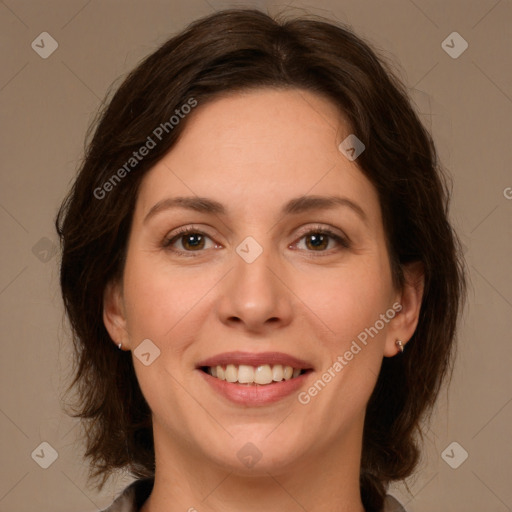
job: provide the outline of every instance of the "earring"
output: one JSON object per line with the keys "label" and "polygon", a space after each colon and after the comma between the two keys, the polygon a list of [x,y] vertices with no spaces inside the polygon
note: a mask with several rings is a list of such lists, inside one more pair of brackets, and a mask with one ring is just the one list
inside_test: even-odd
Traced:
{"label": "earring", "polygon": [[118,346],[118,347],[121,351],[122,347],[122,343],[119,343]]}
{"label": "earring", "polygon": [[396,340],[395,345],[396,343],[396,345],[402,354],[404,352],[404,348],[403,344],[401,340]]}

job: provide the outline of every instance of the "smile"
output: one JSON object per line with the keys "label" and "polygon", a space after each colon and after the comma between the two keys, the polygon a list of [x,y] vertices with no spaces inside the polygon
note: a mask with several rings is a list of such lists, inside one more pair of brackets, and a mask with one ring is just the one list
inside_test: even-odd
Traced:
{"label": "smile", "polygon": [[276,352],[265,352],[255,353],[240,351],[235,351],[215,355],[198,362],[196,366],[199,375],[214,393],[222,399],[243,407],[252,407],[265,406],[291,397],[305,387],[314,374],[314,366],[309,362],[286,353]]}
{"label": "smile", "polygon": [[286,381],[296,378],[307,371],[300,368],[294,368],[291,366],[279,364],[266,364],[255,366],[242,364],[238,365],[232,364],[220,365],[202,367],[201,370],[218,379],[232,383],[251,385],[266,385],[277,382]]}

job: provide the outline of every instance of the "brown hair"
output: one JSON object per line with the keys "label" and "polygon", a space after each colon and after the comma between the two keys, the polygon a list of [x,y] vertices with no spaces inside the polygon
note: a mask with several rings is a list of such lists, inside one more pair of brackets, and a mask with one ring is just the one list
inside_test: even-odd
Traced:
{"label": "brown hair", "polygon": [[[414,111],[403,84],[369,46],[347,28],[317,19],[300,18],[278,21],[259,11],[231,9],[200,19],[152,53],[126,78],[100,116],[77,178],[55,221],[62,245],[60,280],[65,307],[73,330],[76,355],[75,375],[69,389],[76,385],[78,396],[73,416],[85,419],[86,456],[91,459],[90,478],[101,477],[100,489],[114,468],[128,468],[135,477],[153,476],[155,461],[150,410],[137,383],[130,352],[118,351],[102,321],[103,295],[106,284],[122,276],[124,257],[139,185],[146,172],[173,147],[187,123],[186,116],[171,128],[168,123],[160,141],[128,171],[125,164],[159,127],[192,99],[200,106],[210,99],[231,91],[260,87],[302,88],[325,96],[341,109],[356,135],[367,147],[356,161],[378,191],[395,285],[403,285],[403,265],[414,260],[424,263],[425,285],[418,326],[402,355],[384,359],[378,381],[367,406],[360,476],[362,501],[367,510],[380,511],[389,482],[409,476],[418,464],[421,423],[430,413],[444,378],[452,373],[456,322],[465,294],[465,273],[457,239],[448,221],[449,192],[431,137]],[[125,165],[121,180],[111,181],[114,174]]]}

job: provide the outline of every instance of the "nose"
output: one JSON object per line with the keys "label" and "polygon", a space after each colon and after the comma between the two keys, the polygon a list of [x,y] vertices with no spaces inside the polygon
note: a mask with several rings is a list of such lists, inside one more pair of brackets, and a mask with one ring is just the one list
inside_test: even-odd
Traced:
{"label": "nose", "polygon": [[261,254],[252,262],[234,251],[232,262],[233,267],[222,282],[217,309],[217,313],[221,321],[232,328],[237,328],[246,332],[259,333],[264,333],[269,330],[278,329],[287,325],[292,321],[293,297],[291,278],[286,269],[285,265],[281,264],[270,248],[263,248]]}

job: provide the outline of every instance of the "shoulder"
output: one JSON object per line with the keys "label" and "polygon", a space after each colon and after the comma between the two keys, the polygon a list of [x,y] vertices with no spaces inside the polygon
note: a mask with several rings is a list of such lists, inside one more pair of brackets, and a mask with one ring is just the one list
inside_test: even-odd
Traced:
{"label": "shoulder", "polygon": [[100,512],[139,512],[139,511],[143,504],[149,496],[153,488],[154,482],[154,478],[148,478],[136,480],[126,487],[110,506],[102,511]]}
{"label": "shoulder", "polygon": [[383,512],[407,512],[405,508],[401,505],[399,501],[391,495],[387,494],[385,500],[384,505]]}

